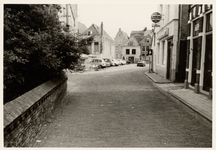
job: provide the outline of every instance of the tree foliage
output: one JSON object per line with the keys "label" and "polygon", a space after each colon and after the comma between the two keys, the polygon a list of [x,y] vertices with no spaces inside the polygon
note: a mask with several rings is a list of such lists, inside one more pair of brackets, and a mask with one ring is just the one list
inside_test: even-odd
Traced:
{"label": "tree foliage", "polygon": [[63,32],[61,24],[58,18],[57,14],[61,7],[58,5],[47,5],[43,4],[39,5],[23,5],[25,4],[17,5],[12,5],[8,4],[4,6],[4,103],[20,95],[34,87],[39,84],[45,81],[50,79],[61,72],[63,68],[64,69],[72,67],[77,61],[82,53],[88,54],[87,46],[92,42],[93,38],[86,39],[82,39]]}

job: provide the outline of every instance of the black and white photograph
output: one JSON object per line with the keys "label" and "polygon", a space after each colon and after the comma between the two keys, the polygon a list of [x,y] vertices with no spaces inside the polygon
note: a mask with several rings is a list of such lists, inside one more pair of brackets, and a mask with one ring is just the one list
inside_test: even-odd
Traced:
{"label": "black and white photograph", "polygon": [[98,148],[109,148],[113,149],[124,148],[172,148],[214,148],[213,135],[213,56],[213,1],[186,3],[179,1],[175,3],[159,1],[155,3],[140,0],[80,1],[42,1],[13,2],[7,1],[2,2],[2,50],[3,89],[2,98],[3,102],[2,111],[3,136],[2,144],[3,148]]}

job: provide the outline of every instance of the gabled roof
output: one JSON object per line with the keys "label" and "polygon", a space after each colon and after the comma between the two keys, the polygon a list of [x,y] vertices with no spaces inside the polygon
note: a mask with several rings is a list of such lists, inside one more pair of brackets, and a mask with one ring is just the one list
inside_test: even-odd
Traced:
{"label": "gabled roof", "polygon": [[144,36],[144,31],[142,30],[140,31],[133,31],[131,32],[130,37],[134,36],[134,35],[138,36],[136,35]]}
{"label": "gabled roof", "polygon": [[[139,46],[139,41],[138,43],[137,39],[133,36],[131,37],[130,38],[124,45],[125,46]],[[130,44],[133,43],[133,45]]]}
{"label": "gabled roof", "polygon": [[150,37],[153,33],[153,31],[151,30],[147,30],[144,32],[144,36],[150,35]]}
{"label": "gabled roof", "polygon": [[[126,32],[125,32],[120,29],[119,30],[116,35],[114,39],[116,42],[119,38],[123,40],[120,41],[124,42],[121,44],[124,44],[126,42],[128,42],[126,41],[130,38],[129,37]],[[120,36],[119,37],[119,35],[120,35]]]}
{"label": "gabled roof", "polygon": [[129,37],[126,32],[125,32],[120,29],[119,30],[116,35],[115,38],[116,39],[120,33],[121,35],[122,33],[122,35],[125,39],[129,39]]}
{"label": "gabled roof", "polygon": [[79,32],[80,33],[82,34],[87,28],[85,25],[80,22],[78,22],[78,26]]}
{"label": "gabled roof", "polygon": [[138,42],[140,42],[143,38],[144,37],[139,34],[136,34],[132,36],[135,37]]}
{"label": "gabled roof", "polygon": [[[96,29],[97,33],[101,35],[101,27],[97,26],[96,24],[92,24],[92,26]],[[113,40],[107,33],[103,30],[103,34],[104,36]]]}

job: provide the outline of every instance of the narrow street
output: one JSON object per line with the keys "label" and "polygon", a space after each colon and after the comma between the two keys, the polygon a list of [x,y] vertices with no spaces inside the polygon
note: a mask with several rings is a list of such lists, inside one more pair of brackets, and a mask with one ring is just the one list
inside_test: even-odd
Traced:
{"label": "narrow street", "polygon": [[148,70],[148,67],[137,67],[133,64],[129,65],[106,68],[101,71],[96,71],[92,73],[68,73],[68,92],[64,98],[62,103],[53,115],[53,119],[43,127],[31,146],[34,147],[212,147],[212,129],[210,125],[195,117],[184,109],[181,105],[177,103],[158,90],[152,82],[145,76],[144,72]]}

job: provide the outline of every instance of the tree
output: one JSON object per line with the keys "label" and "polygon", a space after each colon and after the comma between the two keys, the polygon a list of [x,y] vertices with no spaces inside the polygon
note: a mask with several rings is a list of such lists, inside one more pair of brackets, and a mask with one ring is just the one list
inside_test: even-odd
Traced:
{"label": "tree", "polygon": [[[60,73],[62,69],[71,68],[71,64],[76,64],[77,60],[78,60],[81,53],[87,53],[87,47],[93,39],[92,37],[88,39],[80,39],[69,34],[65,34],[62,29],[62,27],[57,15],[57,14],[61,7],[58,5],[47,5],[43,4],[37,5],[23,4],[19,5],[15,5],[5,4],[4,7],[4,103],[11,100],[45,81],[50,79]],[[78,43],[80,47],[76,47]]]}

